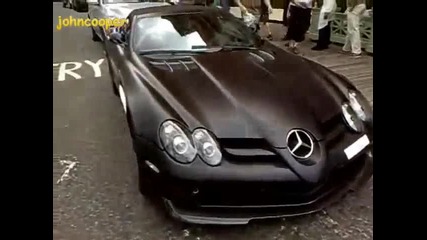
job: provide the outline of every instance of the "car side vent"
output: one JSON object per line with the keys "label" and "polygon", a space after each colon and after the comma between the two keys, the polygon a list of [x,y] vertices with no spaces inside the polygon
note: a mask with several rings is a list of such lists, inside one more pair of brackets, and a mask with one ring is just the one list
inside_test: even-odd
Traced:
{"label": "car side vent", "polygon": [[266,60],[270,61],[275,60],[275,59],[274,55],[266,51],[260,50],[259,49],[258,54]]}
{"label": "car side vent", "polygon": [[259,50],[255,52],[250,52],[250,55],[258,61],[261,62],[270,61],[275,60],[275,58],[272,54],[262,50]]}
{"label": "car side vent", "polygon": [[250,52],[250,55],[256,60],[263,63],[264,62],[265,62],[264,58],[263,58],[257,54],[252,52]]}
{"label": "car side vent", "polygon": [[151,65],[163,70],[172,72],[177,71],[190,71],[196,69],[197,69],[197,65],[190,58],[187,58],[183,59],[175,59],[161,60],[151,61],[149,62]]}

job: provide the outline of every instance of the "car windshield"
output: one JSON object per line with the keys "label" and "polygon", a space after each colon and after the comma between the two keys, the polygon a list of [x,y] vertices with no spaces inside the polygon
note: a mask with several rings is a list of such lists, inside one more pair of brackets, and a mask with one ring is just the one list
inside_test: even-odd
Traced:
{"label": "car windshield", "polygon": [[216,9],[208,9],[201,12],[182,14],[178,14],[150,17],[143,17],[139,18],[134,22],[135,26],[132,33],[132,37],[133,47],[135,51],[140,53],[158,51],[202,51],[206,49],[232,47],[240,48],[251,47],[257,47],[260,42],[259,36],[245,26],[241,20],[228,13],[222,12]]}
{"label": "car windshield", "polygon": [[131,3],[148,2],[169,2],[165,0],[103,0],[104,5],[105,4],[122,3]]}

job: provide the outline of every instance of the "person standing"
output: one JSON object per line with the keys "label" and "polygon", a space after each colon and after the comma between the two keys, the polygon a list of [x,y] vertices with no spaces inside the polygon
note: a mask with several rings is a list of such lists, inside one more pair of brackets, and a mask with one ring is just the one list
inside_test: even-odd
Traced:
{"label": "person standing", "polygon": [[324,0],[320,11],[318,23],[318,39],[317,44],[313,47],[310,49],[317,51],[328,49],[330,43],[331,29],[331,24],[332,18],[337,6],[336,1],[337,0]]}
{"label": "person standing", "polygon": [[220,0],[220,5],[223,10],[229,12],[230,10],[230,4],[229,0]]}
{"label": "person standing", "polygon": [[289,9],[289,5],[291,0],[283,0],[284,3],[283,8],[283,13],[282,18],[283,24],[286,28],[288,25]]}
{"label": "person standing", "polygon": [[[283,8],[282,22],[284,27],[287,29],[288,25],[288,20],[290,15],[289,12],[289,7],[291,0],[283,0],[284,3]],[[285,36],[280,40],[285,41],[286,41],[286,36]],[[290,43],[286,42],[285,44],[288,48],[289,44]]]}
{"label": "person standing", "polygon": [[235,0],[236,5],[239,7],[242,15],[242,17],[252,14],[254,16],[260,17],[259,18],[259,22],[263,24],[265,26],[268,33],[267,39],[272,40],[272,35],[268,22],[269,18],[269,14],[271,14],[273,9],[272,9],[270,0]]}
{"label": "person standing", "polygon": [[352,53],[350,54],[357,57],[361,56],[362,52],[361,47],[361,40],[359,27],[360,25],[360,19],[366,10],[366,4],[365,0],[347,0],[347,9],[345,13],[347,14],[347,33],[344,46],[343,45],[342,51],[345,53]]}
{"label": "person standing", "polygon": [[290,15],[288,21],[288,29],[284,40],[289,40],[289,49],[294,53],[298,55],[299,51],[297,47],[299,43],[305,40],[305,35],[308,30],[310,26],[311,18],[311,13],[313,5],[313,0],[291,0],[289,10]]}

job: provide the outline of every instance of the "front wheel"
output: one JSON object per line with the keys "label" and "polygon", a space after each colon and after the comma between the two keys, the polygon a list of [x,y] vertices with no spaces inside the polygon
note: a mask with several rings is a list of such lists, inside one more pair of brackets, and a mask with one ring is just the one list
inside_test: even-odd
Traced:
{"label": "front wheel", "polygon": [[143,159],[138,159],[138,185],[140,193],[144,196],[148,198],[152,198],[158,195],[155,187],[153,183],[151,170],[146,166],[144,162],[139,162],[144,160]]}
{"label": "front wheel", "polygon": [[116,86],[115,85],[115,84],[112,78],[111,77],[111,81],[113,92],[115,96],[119,96],[119,92]]}
{"label": "front wheel", "polygon": [[110,69],[111,82],[111,83],[114,95],[117,96],[119,96],[119,92],[117,87],[116,86],[114,82],[113,77],[114,76],[111,72],[112,71],[110,67]]}
{"label": "front wheel", "polygon": [[96,42],[100,42],[101,41],[100,37],[96,34],[95,30],[93,28],[91,29],[92,31],[92,40]]}

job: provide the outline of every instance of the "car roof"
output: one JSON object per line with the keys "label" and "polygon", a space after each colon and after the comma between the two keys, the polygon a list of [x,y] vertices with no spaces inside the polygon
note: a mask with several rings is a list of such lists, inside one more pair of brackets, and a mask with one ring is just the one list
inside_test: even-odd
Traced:
{"label": "car roof", "polygon": [[130,23],[132,24],[133,19],[136,17],[148,14],[156,13],[165,14],[173,14],[190,13],[199,12],[209,10],[216,11],[220,11],[220,8],[202,6],[196,5],[190,5],[180,4],[178,5],[173,5],[161,6],[145,8],[136,9],[132,11],[129,15]]}

